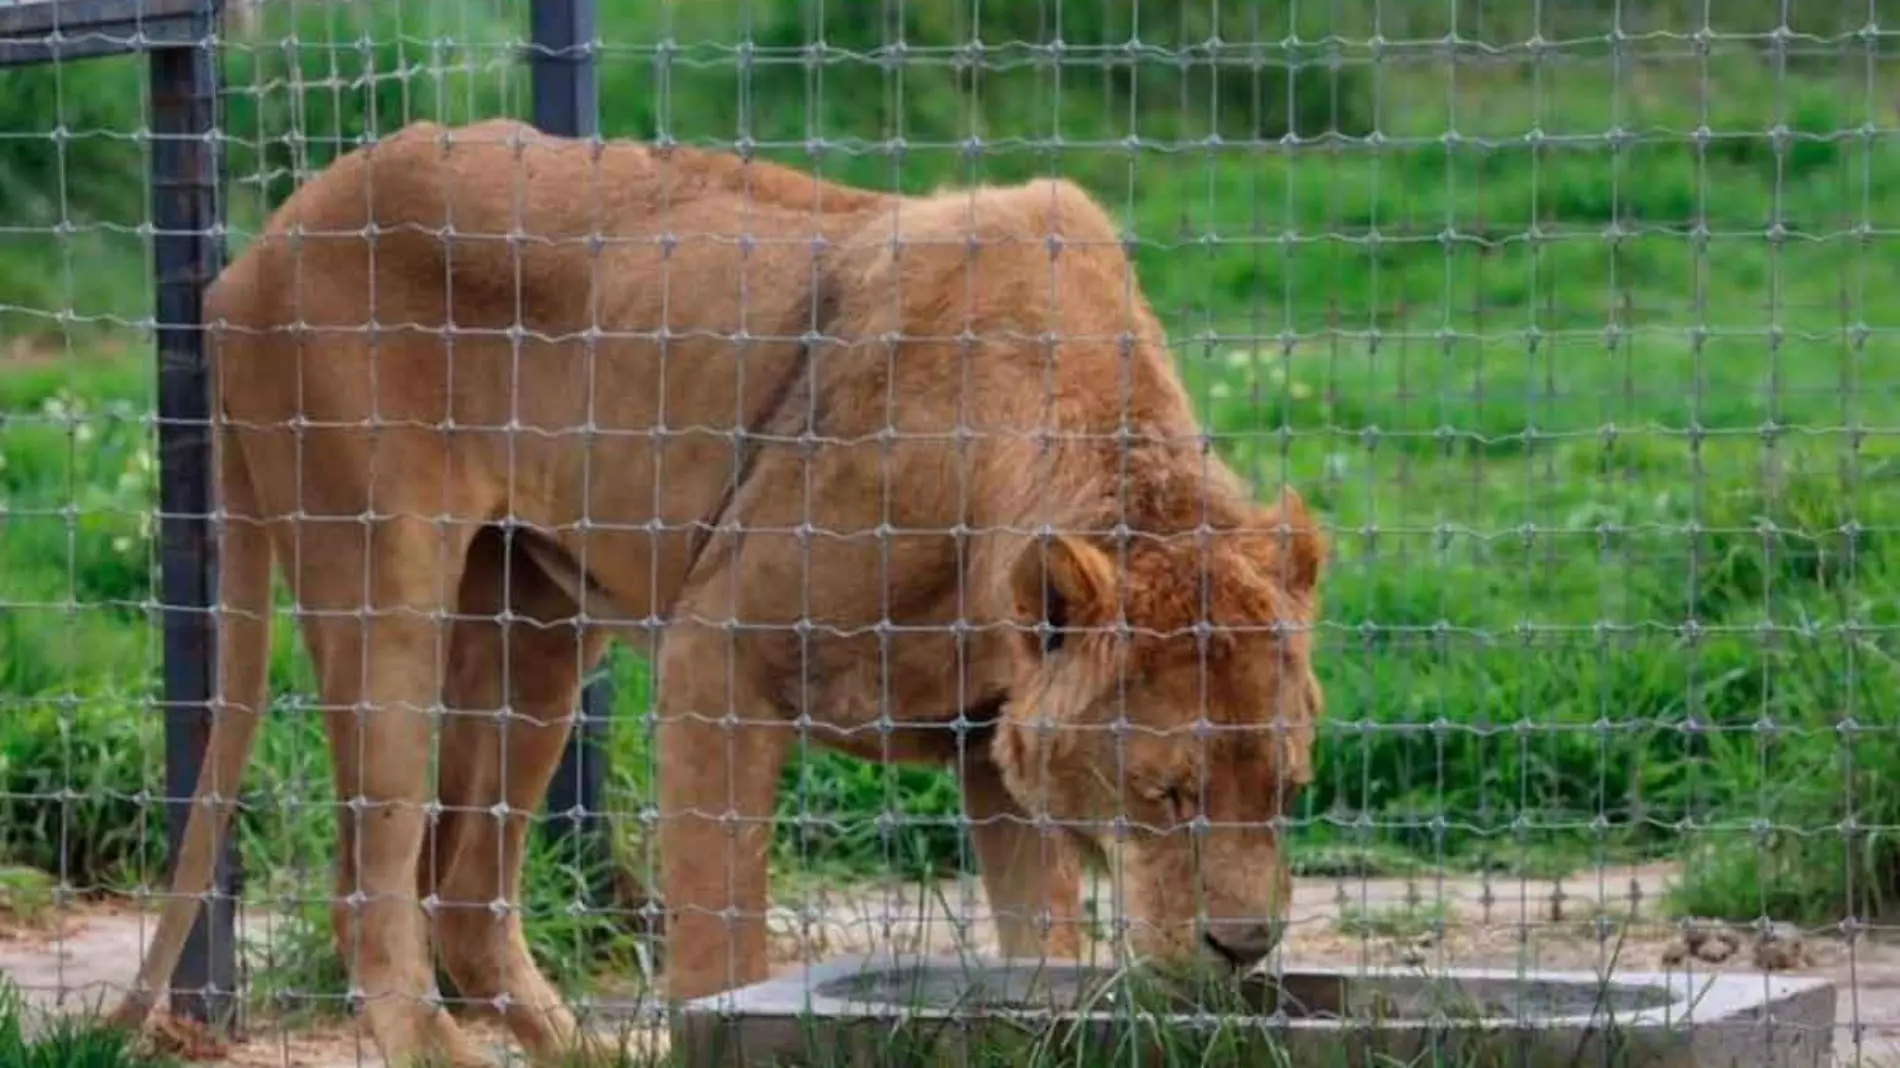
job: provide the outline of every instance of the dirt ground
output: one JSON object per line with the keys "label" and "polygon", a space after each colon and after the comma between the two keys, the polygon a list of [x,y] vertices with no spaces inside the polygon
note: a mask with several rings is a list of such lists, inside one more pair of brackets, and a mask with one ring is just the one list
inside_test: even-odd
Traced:
{"label": "dirt ground", "polygon": [[[1462,968],[1489,967],[1628,972],[1677,968],[1748,973],[1762,970],[1753,931],[1735,932],[1733,953],[1717,964],[1683,952],[1682,925],[1664,917],[1658,907],[1671,870],[1658,866],[1591,871],[1556,884],[1526,880],[1309,878],[1298,881],[1283,965],[1290,970],[1301,966]],[[837,954],[870,951],[914,952],[993,948],[993,936],[974,879],[941,884],[812,890],[783,894],[772,921],[774,956],[780,968]],[[151,918],[123,908],[89,907],[50,924],[0,930],[0,970],[42,1006],[69,1011],[112,1000],[136,970],[140,947],[151,932]],[[1900,1066],[1900,941],[1862,937],[1857,944],[1812,933],[1802,936],[1800,951],[1775,962],[1787,974],[1825,976],[1837,986],[1836,1062]],[[242,1068],[338,1068],[382,1064],[368,1040],[348,1022],[290,1033],[260,1023],[243,1046],[215,1052],[206,1062]],[[469,1025],[495,1043],[503,1064],[524,1064],[498,1029],[476,1020]],[[605,1016],[632,1008],[605,995],[595,1003]]]}

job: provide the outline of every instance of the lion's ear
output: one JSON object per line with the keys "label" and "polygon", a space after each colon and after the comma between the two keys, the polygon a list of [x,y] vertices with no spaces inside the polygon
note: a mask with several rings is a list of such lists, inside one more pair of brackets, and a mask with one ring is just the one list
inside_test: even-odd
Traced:
{"label": "lion's ear", "polygon": [[1045,621],[1056,627],[1101,621],[1111,616],[1116,594],[1115,572],[1112,560],[1105,552],[1082,538],[1060,534],[1028,542],[1014,563],[1011,574],[1011,589],[1017,612],[1028,620]]}
{"label": "lion's ear", "polygon": [[1263,532],[1274,547],[1272,570],[1288,592],[1303,599],[1310,597],[1317,585],[1327,554],[1327,546],[1299,494],[1290,487],[1283,491],[1279,505],[1271,510]]}

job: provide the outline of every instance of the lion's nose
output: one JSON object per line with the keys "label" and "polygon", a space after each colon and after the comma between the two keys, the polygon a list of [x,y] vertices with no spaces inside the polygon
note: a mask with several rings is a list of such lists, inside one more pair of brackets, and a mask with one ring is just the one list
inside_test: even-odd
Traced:
{"label": "lion's nose", "polygon": [[1271,953],[1280,939],[1280,926],[1272,923],[1223,923],[1212,926],[1205,936],[1207,945],[1236,968],[1246,968],[1259,962]]}

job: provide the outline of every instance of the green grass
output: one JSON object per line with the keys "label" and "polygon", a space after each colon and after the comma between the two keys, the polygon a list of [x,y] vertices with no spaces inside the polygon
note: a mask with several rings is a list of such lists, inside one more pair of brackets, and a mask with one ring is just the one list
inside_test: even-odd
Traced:
{"label": "green grass", "polygon": [[99,1026],[85,1018],[48,1014],[43,1021],[34,1021],[35,1012],[16,985],[0,976],[0,1064],[10,1068],[180,1068],[177,1060],[143,1051],[127,1033]]}
{"label": "green grass", "polygon": [[[1108,1016],[1103,1026],[989,1022],[979,1043],[960,1028],[936,1025],[917,1015],[906,1015],[897,1026],[875,1032],[855,1027],[842,1034],[827,1032],[821,1019],[805,1018],[804,1048],[789,1062],[748,1055],[748,1063],[826,1065],[860,1063],[852,1054],[886,1064],[1083,1067],[1140,1061],[1168,1067],[1287,1063],[1294,1049],[1283,1035],[1248,1018],[1280,1007],[1296,1017],[1307,1011],[1296,989],[1279,990],[1270,984],[1249,994],[1226,983],[1165,982],[1128,972],[1082,995],[1075,1007]],[[1360,1027],[1349,1059],[1347,1043],[1299,1046],[1298,1063],[1358,1064],[1367,1052],[1434,1068],[1472,1068],[1518,1062],[1521,1051],[1508,1029],[1496,1031],[1478,1021],[1485,1008],[1464,989],[1448,984],[1423,991],[1412,1011],[1429,1011],[1409,1028],[1389,1027],[1398,1005],[1376,999],[1351,1013]],[[151,1052],[124,1033],[82,1015],[46,1014],[41,1021],[12,984],[0,980],[0,1063],[10,1068],[179,1068],[179,1060]],[[678,1050],[654,1052],[627,1028],[606,1035],[617,1044],[605,1057],[571,1058],[577,1068],[664,1068],[689,1062]],[[1606,1064],[1622,1064],[1623,1032],[1612,1017],[1586,1052]],[[956,1004],[951,1010],[967,1013],[974,1005]],[[1177,1015],[1190,1004],[1199,1016]]]}
{"label": "green grass", "polygon": [[[607,134],[718,143],[745,129],[777,157],[853,182],[910,190],[1059,171],[1086,184],[1132,227],[1145,292],[1168,323],[1185,376],[1224,456],[1266,489],[1290,479],[1334,531],[1319,665],[1330,706],[1292,852],[1301,871],[1356,874],[1446,865],[1547,876],[1602,861],[1682,854],[1694,859],[1676,905],[1700,914],[1821,922],[1880,913],[1900,885],[1893,628],[1900,610],[1900,467],[1895,232],[1900,220],[1894,93],[1860,61],[1795,58],[1786,71],[1728,41],[1697,61],[1659,39],[1634,45],[1619,68],[1599,45],[1567,47],[1558,62],[1368,62],[1349,46],[1339,77],[1183,73],[1167,64],[989,71],[978,82],[922,62],[898,74],[840,52],[815,80],[800,66],[760,62],[749,100],[732,91],[740,16],[719,5],[603,9],[602,120]],[[143,219],[134,143],[86,136],[59,159],[41,138],[0,139],[0,223],[32,227],[73,218],[81,234],[0,235],[0,334],[28,338],[35,357],[0,364],[0,858],[55,870],[76,887],[123,883],[160,870],[160,814],[138,796],[161,781],[152,573],[149,344],[105,319],[139,319],[151,305],[139,239],[106,227]],[[286,61],[284,11],[268,15],[263,40],[227,52],[233,224],[251,227],[292,182],[367,128],[524,112],[525,76],[484,68],[513,27],[470,5],[301,5],[296,64]],[[963,866],[953,784],[933,769],[872,767],[829,753],[786,772],[777,853],[785,866],[851,873]],[[242,832],[248,867],[276,892],[327,892],[328,786],[318,724],[291,708],[266,729]],[[135,71],[108,62],[0,73],[0,131],[137,129]],[[572,975],[622,928],[568,917],[572,879],[543,857],[528,901],[542,956]],[[645,666],[618,651],[612,807],[631,815],[647,795]],[[750,4],[754,41],[790,45],[810,37],[805,4]],[[1144,41],[1200,40],[1204,9],[1142,4]],[[913,41],[968,36],[967,5],[905,4]],[[1467,3],[1460,32],[1503,43],[1529,36],[1520,15]],[[1385,4],[1389,37],[1442,35],[1445,6]],[[1068,7],[1065,41],[1126,39],[1125,14]],[[296,643],[279,640],[271,677],[281,699],[310,694]],[[831,11],[824,32],[833,48],[874,49],[884,29]],[[1721,30],[1772,27],[1774,3],[1714,4]],[[1625,5],[1650,27],[1695,28],[1700,4]],[[1554,39],[1605,31],[1608,6],[1567,5]],[[1348,38],[1366,34],[1363,6],[1299,4]],[[1005,21],[985,8],[987,43],[1043,33],[1020,4]],[[1226,35],[1281,41],[1285,10],[1269,4],[1260,27]],[[647,852],[632,818],[621,821],[623,858],[642,867]],[[1331,127],[1385,142],[1287,145]],[[440,53],[469,72],[398,77]],[[679,47],[663,80],[650,46],[665,36]],[[974,132],[992,145],[972,163],[953,144]],[[801,142],[820,134],[836,144],[814,164]],[[1062,152],[1009,140],[1060,137]],[[901,162],[879,141],[904,136]]]}

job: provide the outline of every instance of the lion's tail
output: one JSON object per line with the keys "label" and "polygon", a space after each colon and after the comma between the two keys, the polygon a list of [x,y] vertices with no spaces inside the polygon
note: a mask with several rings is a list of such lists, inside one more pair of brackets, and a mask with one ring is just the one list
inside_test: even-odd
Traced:
{"label": "lion's tail", "polygon": [[221,500],[227,520],[219,543],[218,684],[212,707],[213,721],[184,834],[173,864],[172,887],[138,978],[111,1016],[112,1024],[137,1030],[155,1005],[159,991],[167,988],[210,882],[268,694],[267,672],[270,635],[271,546],[239,440],[225,432],[214,436]]}

